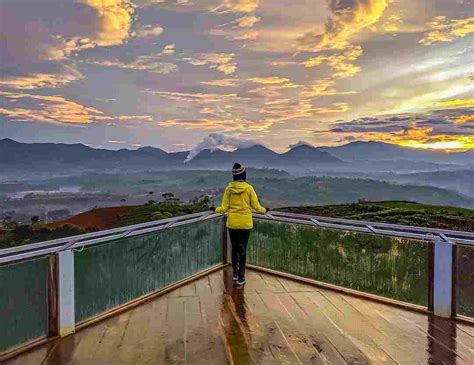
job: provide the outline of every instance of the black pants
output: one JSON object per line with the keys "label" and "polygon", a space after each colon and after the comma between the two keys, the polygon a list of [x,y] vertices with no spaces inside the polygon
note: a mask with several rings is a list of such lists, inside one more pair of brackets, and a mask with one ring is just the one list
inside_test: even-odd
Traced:
{"label": "black pants", "polygon": [[232,250],[232,259],[233,275],[238,277],[239,281],[245,281],[245,274],[246,256],[247,246],[251,230],[239,229],[229,229],[229,233],[231,242]]}

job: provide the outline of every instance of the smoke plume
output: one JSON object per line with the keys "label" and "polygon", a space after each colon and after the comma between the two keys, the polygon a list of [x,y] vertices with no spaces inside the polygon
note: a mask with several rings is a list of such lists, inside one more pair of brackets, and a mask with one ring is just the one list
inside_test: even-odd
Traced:
{"label": "smoke plume", "polygon": [[252,140],[233,137],[228,137],[222,134],[218,133],[213,133],[203,139],[194,149],[190,151],[185,161],[185,163],[190,161],[203,150],[208,149],[212,151],[220,147],[229,148],[229,149],[234,148],[249,148],[259,143]]}

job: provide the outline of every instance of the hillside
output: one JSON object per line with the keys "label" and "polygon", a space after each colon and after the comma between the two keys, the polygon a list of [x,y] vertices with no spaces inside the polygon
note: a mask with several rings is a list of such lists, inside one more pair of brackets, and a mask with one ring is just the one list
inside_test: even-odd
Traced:
{"label": "hillside", "polygon": [[474,210],[441,206],[420,204],[415,202],[395,201],[368,201],[358,203],[339,205],[290,207],[277,209],[280,211],[303,214],[358,220],[418,226],[467,231],[474,231]]}

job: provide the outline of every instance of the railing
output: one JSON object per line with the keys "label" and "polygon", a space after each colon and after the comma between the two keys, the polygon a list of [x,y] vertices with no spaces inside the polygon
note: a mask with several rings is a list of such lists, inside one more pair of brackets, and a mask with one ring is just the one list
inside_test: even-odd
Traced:
{"label": "railing", "polygon": [[16,347],[33,342],[43,342],[52,337],[69,335],[77,328],[145,299],[151,295],[173,287],[178,283],[221,267],[226,256],[226,238],[223,216],[206,212],[157,221],[1,250],[0,256],[0,353],[14,351]]}
{"label": "railing", "polygon": [[[206,212],[179,217],[0,250],[0,354],[32,342],[38,343],[57,336],[64,336],[89,323],[170,289],[197,276],[219,268],[228,262],[228,248],[223,216]],[[306,278],[317,284],[373,298],[389,298],[397,303],[408,303],[445,317],[465,315],[474,318],[474,233],[443,230],[274,212],[266,215],[256,215],[255,226],[248,249],[248,263],[260,269]]]}
{"label": "railing", "polygon": [[255,215],[256,219],[248,250],[248,263],[254,266],[310,279],[329,287],[345,288],[347,292],[365,293],[374,298],[390,298],[392,303],[397,304],[409,303],[443,317],[462,316],[474,318],[474,232],[466,232],[381,223],[369,222],[278,212],[264,215]]}

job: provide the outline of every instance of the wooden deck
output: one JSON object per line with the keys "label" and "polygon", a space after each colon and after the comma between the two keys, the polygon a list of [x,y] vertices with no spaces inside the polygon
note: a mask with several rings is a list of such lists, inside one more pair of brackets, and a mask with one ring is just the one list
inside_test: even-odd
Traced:
{"label": "wooden deck", "polygon": [[474,327],[349,296],[254,271],[248,271],[247,284],[244,288],[234,288],[230,272],[226,269],[209,275],[145,304],[86,328],[71,336],[48,344],[10,360],[6,364],[139,364],[185,363],[190,364],[271,364],[275,363],[290,364],[366,364],[474,364]]}

